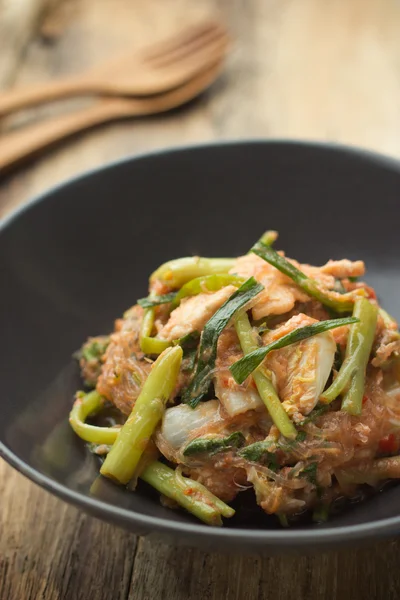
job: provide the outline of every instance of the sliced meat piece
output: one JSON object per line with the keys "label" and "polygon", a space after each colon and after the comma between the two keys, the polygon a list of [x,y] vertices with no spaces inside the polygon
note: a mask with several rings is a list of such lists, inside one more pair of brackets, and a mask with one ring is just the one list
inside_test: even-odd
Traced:
{"label": "sliced meat piece", "polygon": [[233,286],[229,285],[213,293],[202,293],[182,300],[181,304],[172,312],[168,321],[160,330],[158,336],[163,339],[171,341],[182,337],[194,331],[201,331],[206,323],[222,305],[237,289]]}
{"label": "sliced meat piece", "polygon": [[[257,320],[272,315],[280,315],[291,311],[296,302],[306,302],[311,299],[289,278],[261,258],[254,254],[249,254],[238,258],[230,272],[246,278],[253,276],[264,285],[264,291],[259,294],[252,304],[253,318]],[[360,261],[353,262],[345,259],[340,261],[329,261],[326,265],[319,267],[299,263],[291,258],[286,259],[301,271],[314,280],[325,290],[333,290],[336,278],[364,275],[365,270],[364,263]],[[333,297],[336,292],[332,291]]]}
{"label": "sliced meat piece", "polygon": [[246,278],[253,276],[266,288],[252,301],[252,312],[253,318],[257,320],[270,315],[278,315],[291,311],[296,301],[305,302],[310,298],[288,278],[255,254],[250,254],[238,258],[230,272]]}
{"label": "sliced meat piece", "polygon": [[364,262],[360,260],[356,261],[351,261],[347,259],[343,259],[341,260],[330,260],[324,265],[319,269],[322,273],[331,275],[336,278],[341,279],[352,277],[359,277],[365,275],[365,266]]}

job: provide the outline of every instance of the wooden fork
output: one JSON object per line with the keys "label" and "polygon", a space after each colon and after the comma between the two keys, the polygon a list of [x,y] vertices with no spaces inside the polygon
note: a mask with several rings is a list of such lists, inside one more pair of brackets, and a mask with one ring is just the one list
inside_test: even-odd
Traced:
{"label": "wooden fork", "polygon": [[0,117],[10,113],[33,105],[66,97],[81,95],[142,96],[165,92],[183,84],[202,71],[204,66],[220,60],[227,51],[228,43],[228,36],[224,27],[216,21],[207,21],[192,26],[166,40],[141,51],[128,52],[119,58],[107,62],[75,77],[66,78],[53,82],[21,89],[11,90],[0,95]]}
{"label": "wooden fork", "polygon": [[191,100],[212,84],[219,74],[222,68],[222,61],[220,60],[181,86],[159,95],[142,98],[107,98],[94,104],[90,107],[65,115],[59,116],[6,135],[0,139],[0,175],[4,175],[12,167],[17,165],[28,158],[64,139],[82,131],[103,123],[129,117],[142,116],[164,112],[177,107]]}

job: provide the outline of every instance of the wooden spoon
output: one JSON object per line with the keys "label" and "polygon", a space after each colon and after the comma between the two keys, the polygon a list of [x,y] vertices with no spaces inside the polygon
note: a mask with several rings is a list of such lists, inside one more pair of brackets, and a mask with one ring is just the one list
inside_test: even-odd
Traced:
{"label": "wooden spoon", "polygon": [[108,98],[98,102],[89,108],[51,119],[3,136],[0,140],[0,176],[13,167],[35,154],[67,137],[100,124],[129,117],[150,115],[165,112],[184,104],[194,98],[212,84],[219,74],[222,68],[222,61],[214,64],[180,87],[160,95],[143,98]]}
{"label": "wooden spoon", "polygon": [[123,96],[149,95],[167,91],[183,84],[203,70],[205,65],[221,60],[228,48],[228,35],[223,26],[216,22],[208,21],[192,26],[163,42],[158,43],[140,52],[128,52],[120,58],[110,61],[76,77],[67,78],[46,84],[8,91],[0,96],[0,118],[14,111],[37,104],[71,96],[91,94]]}

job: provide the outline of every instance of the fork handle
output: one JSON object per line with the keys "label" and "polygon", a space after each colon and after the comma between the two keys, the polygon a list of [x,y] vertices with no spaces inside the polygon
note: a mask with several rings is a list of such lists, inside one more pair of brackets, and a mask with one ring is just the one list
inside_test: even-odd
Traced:
{"label": "fork handle", "polygon": [[2,175],[13,166],[34,155],[65,138],[100,124],[128,116],[134,116],[135,112],[131,109],[133,104],[118,98],[105,100],[95,104],[90,107],[45,121],[0,137],[0,175]]}
{"label": "fork handle", "polygon": [[30,86],[14,89],[0,93],[0,118],[5,116],[13,112],[30,107],[35,105],[73,96],[96,93],[96,84],[89,78],[73,77],[62,79],[44,84]]}

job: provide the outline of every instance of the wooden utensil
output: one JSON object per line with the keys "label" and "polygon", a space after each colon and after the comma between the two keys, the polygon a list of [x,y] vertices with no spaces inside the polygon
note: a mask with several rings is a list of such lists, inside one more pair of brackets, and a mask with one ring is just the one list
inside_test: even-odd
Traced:
{"label": "wooden utensil", "polygon": [[95,104],[89,108],[53,118],[4,136],[0,140],[0,174],[2,175],[12,167],[20,163],[25,159],[54,144],[72,135],[100,124],[128,117],[151,115],[168,111],[186,103],[198,95],[213,83],[221,71],[223,62],[219,61],[218,63],[211,65],[201,73],[178,88],[160,95],[143,98],[108,98]]}
{"label": "wooden utensil", "polygon": [[196,75],[204,69],[204,65],[219,61],[226,51],[228,44],[228,36],[224,27],[217,22],[207,21],[190,27],[178,34],[139,52],[127,52],[125,55],[94,68],[89,72],[74,77],[62,79],[51,83],[8,91],[0,96],[0,117],[29,106],[62,98],[80,95],[95,95],[136,96],[156,94],[178,87]]}

